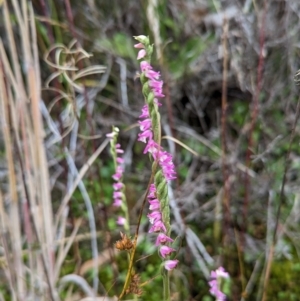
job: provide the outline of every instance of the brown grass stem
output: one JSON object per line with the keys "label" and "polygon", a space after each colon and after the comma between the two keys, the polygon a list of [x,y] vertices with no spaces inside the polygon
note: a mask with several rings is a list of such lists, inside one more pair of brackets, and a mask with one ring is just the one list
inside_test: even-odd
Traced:
{"label": "brown grass stem", "polygon": [[223,53],[223,61],[222,96],[222,104],[221,127],[221,137],[222,153],[221,157],[222,161],[222,169],[224,185],[223,199],[224,221],[224,246],[227,246],[228,233],[230,221],[230,186],[228,169],[227,154],[226,128],[227,112],[228,103],[227,102],[227,88],[228,66],[228,61],[229,57],[228,48],[228,34],[229,28],[228,19],[224,16],[223,25],[222,45]]}
{"label": "brown grass stem", "polygon": [[[254,132],[259,112],[259,99],[262,87],[264,60],[265,33],[265,23],[267,11],[267,0],[265,0],[263,14],[261,18],[261,25],[259,29],[259,59],[257,69],[256,90],[253,99],[252,106],[250,127],[248,139],[248,145],[246,153],[246,161],[245,165],[249,168],[251,163],[251,156],[254,150]],[[242,252],[245,244],[245,236],[247,232],[248,225],[247,224],[248,216],[249,198],[249,194],[251,189],[251,185],[249,176],[247,173],[245,176],[245,193],[243,209],[243,219],[244,223],[242,227],[243,233],[241,243]]]}

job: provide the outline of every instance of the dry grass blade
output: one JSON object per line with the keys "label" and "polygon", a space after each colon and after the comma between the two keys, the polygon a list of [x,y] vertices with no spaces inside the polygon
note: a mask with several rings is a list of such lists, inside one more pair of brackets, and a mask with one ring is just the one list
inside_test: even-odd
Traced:
{"label": "dry grass blade", "polygon": [[[11,256],[5,260],[10,263],[12,258],[13,268],[8,268],[7,272],[13,284],[11,288],[11,295],[16,294],[16,299],[23,300],[26,296],[35,299],[36,294],[43,293],[39,300],[57,300],[57,296],[54,290],[52,263],[54,252],[54,239],[52,209],[50,194],[48,168],[43,141],[44,137],[42,120],[39,106],[40,98],[40,76],[36,43],[33,10],[27,6],[26,1],[22,1],[20,7],[16,0],[13,0],[13,12],[16,16],[21,39],[21,48],[17,49],[10,19],[10,12],[6,0],[3,5],[3,12],[8,40],[8,51],[6,52],[1,41],[0,51],[1,71],[0,75],[1,91],[1,119],[5,122],[1,123],[4,138],[5,150],[8,173],[7,181],[10,188],[6,196],[8,204],[1,212],[1,221],[5,213],[12,222],[6,236],[7,255]],[[24,262],[22,244],[24,237],[29,255],[27,264]],[[22,76],[19,61],[21,55],[24,63],[24,81]],[[33,283],[40,283],[38,290],[33,289]],[[6,232],[2,222],[1,227],[1,234]],[[24,218],[20,219],[21,207]],[[26,285],[25,278],[30,285]],[[16,153],[16,158],[12,156]]]}
{"label": "dry grass blade", "polygon": [[[1,241],[3,248],[5,256],[5,258],[11,258],[10,253],[8,246],[7,236],[9,231],[9,219],[5,211],[3,201],[3,196],[1,190],[0,191],[0,219],[1,223],[0,228],[0,233]],[[16,300],[16,296],[14,286],[14,280],[13,275],[14,277],[13,267],[11,263],[11,261],[1,260],[0,261],[1,267],[4,267],[4,271],[6,279],[9,284],[9,288],[11,293],[12,301]]]}
{"label": "dry grass blade", "polygon": [[71,188],[68,192],[63,199],[61,204],[58,210],[56,217],[55,226],[56,230],[61,220],[61,217],[65,208],[70,200],[72,196],[72,195],[80,182],[86,173],[93,163],[108,144],[110,139],[106,139],[98,148],[79,171],[77,176],[73,183]]}
{"label": "dry grass blade", "polygon": [[197,157],[199,156],[198,153],[189,147],[188,146],[177,139],[174,138],[170,136],[163,136],[162,139],[167,139],[175,142],[179,145],[186,149],[187,150],[195,156]]}
{"label": "dry grass blade", "polygon": [[[86,207],[90,230],[92,235],[91,238],[91,246],[94,265],[94,269],[93,286],[94,292],[98,292],[98,282],[99,284],[98,273],[99,271],[97,263],[98,254],[98,250],[96,232],[96,225],[94,212],[91,200],[84,184],[82,180],[77,184],[80,190],[80,191]],[[72,176],[78,176],[78,172],[75,164],[72,157],[68,151],[69,150],[65,149],[66,156],[69,169]]]}
{"label": "dry grass blade", "polygon": [[[221,157],[222,153],[220,149],[215,145],[210,142],[209,140],[202,136],[198,134],[194,131],[191,129],[187,128],[183,126],[179,126],[181,127],[176,127],[176,129],[177,131],[193,137],[198,141],[204,145],[215,153],[219,156]],[[250,174],[248,175],[254,178],[256,177],[256,173],[253,170],[239,162],[237,162],[237,168],[243,172],[246,173]]]}
{"label": "dry grass blade", "polygon": [[83,69],[76,73],[78,74],[74,75],[73,80],[76,80],[83,77],[90,75],[98,74],[106,71],[106,67],[99,65],[95,65]]}
{"label": "dry grass blade", "polygon": [[80,227],[82,223],[82,219],[80,219],[76,221],[75,226],[73,230],[69,240],[67,242],[66,246],[62,243],[59,250],[55,265],[54,273],[55,281],[58,279],[61,267],[72,245]]}
{"label": "dry grass blade", "polygon": [[[5,150],[8,173],[9,192],[8,195],[10,203],[10,209],[8,213],[9,219],[15,221],[15,222],[11,224],[11,229],[8,233],[10,237],[10,245],[14,269],[9,269],[11,279],[14,279],[14,284],[16,287],[17,297],[20,298],[24,293],[24,284],[23,282],[24,272],[21,259],[22,246],[21,245],[21,229],[19,217],[17,178],[15,171],[13,153],[13,143],[11,135],[10,119],[9,115],[10,115],[9,105],[11,93],[8,91],[10,87],[6,85],[5,78],[1,67],[0,80],[1,101],[2,123],[2,130],[4,138]],[[1,58],[2,63],[3,58]]]}

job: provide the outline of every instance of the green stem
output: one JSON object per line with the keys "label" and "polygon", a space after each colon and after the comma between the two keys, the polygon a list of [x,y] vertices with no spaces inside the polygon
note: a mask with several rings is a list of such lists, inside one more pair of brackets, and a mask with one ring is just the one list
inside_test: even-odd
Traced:
{"label": "green stem", "polygon": [[153,181],[155,172],[157,167],[157,162],[155,162],[151,176],[148,185],[143,202],[142,206],[141,207],[138,219],[138,222],[133,243],[133,247],[130,254],[129,265],[127,273],[125,282],[121,293],[118,298],[118,301],[122,299],[122,298],[125,294],[127,287],[129,286],[132,274],[133,267],[134,261],[134,256],[136,251],[138,235],[139,235],[139,231],[143,210],[145,206],[147,198],[149,192],[150,186]]}
{"label": "green stem", "polygon": [[130,226],[129,218],[129,214],[128,209],[127,200],[125,197],[125,201],[126,207],[124,206],[126,208],[123,208],[123,211],[125,215],[126,223],[124,224],[124,228],[126,233],[129,238],[130,234],[130,229],[129,224]]}
{"label": "green stem", "polygon": [[166,301],[170,301],[170,286],[169,275],[168,271],[163,268],[162,272],[163,276],[163,283],[164,295],[164,299],[162,300]]}

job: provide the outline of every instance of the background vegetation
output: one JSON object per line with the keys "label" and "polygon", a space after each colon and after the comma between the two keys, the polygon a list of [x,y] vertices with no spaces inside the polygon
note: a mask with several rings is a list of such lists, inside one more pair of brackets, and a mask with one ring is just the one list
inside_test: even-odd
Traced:
{"label": "background vegetation", "polygon": [[[149,35],[155,46],[154,66],[161,71],[166,96],[161,107],[163,134],[174,139],[164,138],[163,143],[174,156],[179,178],[170,187],[173,236],[177,237],[179,266],[171,275],[172,300],[211,300],[208,283],[211,270],[221,265],[230,273],[231,281],[226,291],[229,300],[299,300],[300,248],[299,228],[300,210],[299,174],[300,170],[299,129],[299,91],[297,87],[299,60],[300,1],[202,0],[143,1],[127,0],[117,1],[23,0],[1,0],[0,5],[0,121],[1,126],[0,147],[0,300],[88,300],[96,293],[98,300],[116,300],[122,289],[126,274],[126,255],[113,248],[121,230],[115,223],[117,213],[112,205],[113,165],[106,136],[114,124],[120,128],[120,142],[124,150],[126,194],[131,217],[131,233],[135,231],[138,214],[151,170],[148,158],[142,155],[143,145],[136,141],[139,130],[137,120],[144,102],[137,74],[139,69],[132,35]],[[160,260],[148,230],[148,222],[145,217],[142,222],[135,267],[141,278],[143,294],[138,297],[127,295],[126,300],[162,300],[162,283],[158,270]]]}

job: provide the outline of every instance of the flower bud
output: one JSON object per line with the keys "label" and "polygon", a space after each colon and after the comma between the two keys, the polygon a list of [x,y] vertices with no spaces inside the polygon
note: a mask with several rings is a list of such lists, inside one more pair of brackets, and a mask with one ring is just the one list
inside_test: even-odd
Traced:
{"label": "flower bud", "polygon": [[135,39],[146,46],[150,45],[149,44],[149,38],[143,35],[138,35],[140,36],[134,36]]}

